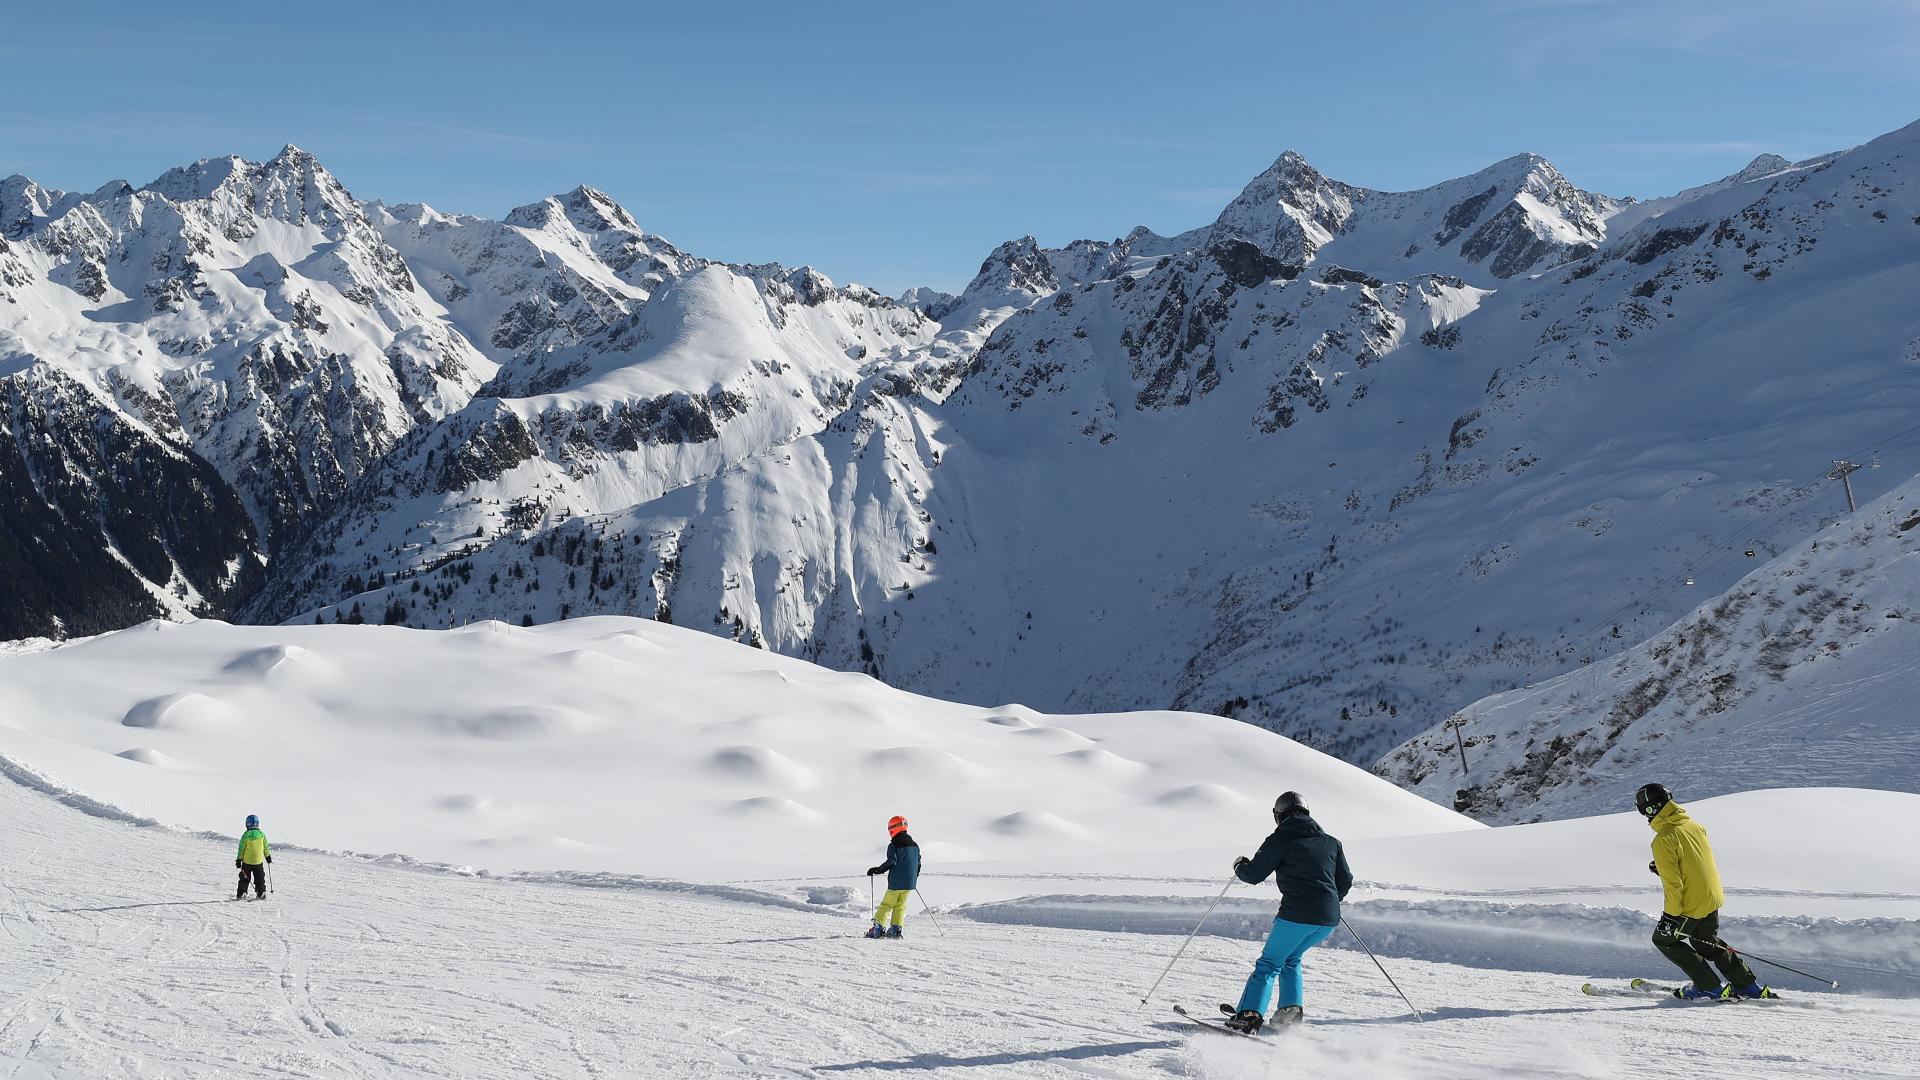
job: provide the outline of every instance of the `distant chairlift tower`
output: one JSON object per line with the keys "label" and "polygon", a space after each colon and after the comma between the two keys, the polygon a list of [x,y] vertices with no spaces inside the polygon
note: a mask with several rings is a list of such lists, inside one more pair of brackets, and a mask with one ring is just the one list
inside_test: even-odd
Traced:
{"label": "distant chairlift tower", "polygon": [[[1850,515],[1857,509],[1849,478],[1852,473],[1866,466],[1841,459],[1836,459],[1834,468],[1824,475],[1830,480],[1838,480],[1842,483]],[[1874,461],[1873,466],[1878,468],[1878,462]]]}

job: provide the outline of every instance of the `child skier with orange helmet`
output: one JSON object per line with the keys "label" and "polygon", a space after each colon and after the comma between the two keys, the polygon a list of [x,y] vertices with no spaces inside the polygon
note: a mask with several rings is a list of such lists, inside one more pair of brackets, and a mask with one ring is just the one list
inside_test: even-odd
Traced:
{"label": "child skier with orange helmet", "polygon": [[[890,838],[886,861],[866,871],[869,877],[884,873],[888,875],[887,890],[873,917],[874,924],[865,937],[901,939],[907,898],[916,888],[921,864],[919,847],[908,831],[907,818],[895,815],[887,822],[887,830]],[[890,928],[886,923],[889,912],[891,916]]]}

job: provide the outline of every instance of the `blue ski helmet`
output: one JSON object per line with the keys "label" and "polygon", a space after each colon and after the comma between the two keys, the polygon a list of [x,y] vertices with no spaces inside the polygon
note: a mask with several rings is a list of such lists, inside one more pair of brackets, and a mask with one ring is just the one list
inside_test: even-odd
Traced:
{"label": "blue ski helmet", "polygon": [[249,814],[245,820],[245,826],[249,829],[253,829],[259,827],[259,819],[257,815]]}

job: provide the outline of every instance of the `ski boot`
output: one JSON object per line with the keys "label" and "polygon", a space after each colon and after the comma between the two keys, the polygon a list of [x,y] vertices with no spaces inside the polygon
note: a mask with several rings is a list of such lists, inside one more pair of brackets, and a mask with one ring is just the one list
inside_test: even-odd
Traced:
{"label": "ski boot", "polygon": [[1284,1006],[1277,1008],[1269,1021],[1270,1025],[1276,1028],[1284,1028],[1304,1023],[1304,1012],[1302,1006],[1294,1006]]}
{"label": "ski boot", "polygon": [[1690,985],[1674,988],[1672,993],[1675,998],[1688,1001],[1716,1001],[1729,999],[1730,989],[1717,986],[1709,990]]}
{"label": "ski boot", "polygon": [[1729,989],[1725,996],[1731,999],[1766,1000],[1779,998],[1778,994],[1769,987],[1755,982],[1737,990]]}
{"label": "ski boot", "polygon": [[899,925],[894,925],[889,927],[886,933],[886,937],[895,940],[903,939],[903,928]]}
{"label": "ski boot", "polygon": [[1224,1026],[1232,1030],[1251,1035],[1257,1033],[1264,1024],[1264,1017],[1257,1011],[1248,1009],[1236,1012],[1232,1017],[1224,1021]]}
{"label": "ski boot", "polygon": [[880,939],[887,936],[886,931],[881,925],[876,923],[863,935],[867,939]]}

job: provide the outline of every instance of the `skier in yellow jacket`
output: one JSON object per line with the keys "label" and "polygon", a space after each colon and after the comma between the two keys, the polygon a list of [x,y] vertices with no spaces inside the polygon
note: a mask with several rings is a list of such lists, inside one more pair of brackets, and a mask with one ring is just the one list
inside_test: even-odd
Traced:
{"label": "skier in yellow jacket", "polygon": [[[1692,819],[1662,784],[1647,784],[1636,793],[1636,807],[1654,831],[1650,869],[1660,877],[1664,890],[1663,913],[1651,939],[1660,952],[1689,976],[1693,985],[1675,989],[1674,996],[1691,1000],[1721,1000],[1776,997],[1769,987],[1762,986],[1742,959],[1718,937],[1718,917],[1725,898],[1706,830]],[[1714,967],[1725,979],[1725,985],[1715,977]]]}
{"label": "skier in yellow jacket", "polygon": [[257,899],[264,899],[267,889],[265,864],[270,864],[272,859],[265,834],[259,827],[258,815],[248,815],[245,821],[246,831],[241,835],[234,865],[239,871],[239,881],[234,901],[244,899],[250,879],[254,885]]}

